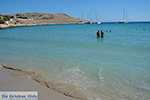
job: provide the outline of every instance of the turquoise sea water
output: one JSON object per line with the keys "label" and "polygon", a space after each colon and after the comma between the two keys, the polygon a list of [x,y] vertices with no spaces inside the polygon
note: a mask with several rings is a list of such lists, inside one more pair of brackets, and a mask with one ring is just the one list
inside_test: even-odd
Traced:
{"label": "turquoise sea water", "polygon": [[[12,64],[17,67],[22,69],[33,70],[42,73],[42,77],[44,77],[46,81],[70,85],[77,89],[74,89],[80,91],[90,100],[150,100],[150,23],[130,23],[126,24],[116,24],[84,25],[75,24],[63,25],[48,25],[38,26],[20,27],[0,30],[0,63],[8,63]],[[97,39],[96,34],[97,30],[103,30],[105,34],[104,38]],[[59,87],[63,88],[63,85]],[[108,32],[105,31],[108,30]]]}

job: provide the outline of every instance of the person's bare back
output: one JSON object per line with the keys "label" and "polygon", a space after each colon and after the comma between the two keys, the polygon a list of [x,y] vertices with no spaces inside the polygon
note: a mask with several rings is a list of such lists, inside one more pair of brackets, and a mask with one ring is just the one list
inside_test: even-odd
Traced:
{"label": "person's bare back", "polygon": [[104,33],[101,29],[101,37],[103,38],[104,37]]}
{"label": "person's bare back", "polygon": [[97,36],[98,39],[100,37],[100,33],[98,29]]}

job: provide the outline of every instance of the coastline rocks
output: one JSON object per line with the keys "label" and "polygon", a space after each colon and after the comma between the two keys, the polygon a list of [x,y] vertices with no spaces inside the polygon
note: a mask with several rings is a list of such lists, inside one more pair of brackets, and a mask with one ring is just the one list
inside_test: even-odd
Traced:
{"label": "coastline rocks", "polygon": [[13,24],[8,25],[2,24],[0,24],[0,29],[11,28],[13,28],[17,26]]}

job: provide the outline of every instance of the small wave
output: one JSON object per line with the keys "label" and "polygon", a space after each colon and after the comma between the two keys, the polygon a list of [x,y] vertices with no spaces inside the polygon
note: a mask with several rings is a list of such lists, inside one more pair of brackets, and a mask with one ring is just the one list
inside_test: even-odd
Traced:
{"label": "small wave", "polygon": [[34,39],[33,37],[32,39],[28,38],[24,39],[26,38],[22,39],[24,38],[18,38],[6,37],[2,37],[4,38],[0,38],[0,40],[4,40],[13,41],[26,42],[35,42],[33,41],[38,42],[42,42],[47,43],[47,41],[45,40],[40,39],[36,38]]}
{"label": "small wave", "polygon": [[132,88],[133,86],[136,90],[141,91],[150,92],[150,85],[146,83],[143,81],[141,81],[137,82],[132,80],[131,82]]}
{"label": "small wave", "polygon": [[15,73],[11,74],[12,75],[15,77],[26,77],[32,79],[41,84],[47,87],[48,88],[53,89],[51,90],[55,90],[65,95],[70,97],[79,99],[83,100],[87,100],[86,96],[77,89],[76,86],[71,85],[62,83],[58,83],[47,81],[40,75],[37,73],[33,72],[20,69],[12,67],[13,66],[8,66],[8,64],[6,64],[0,63],[0,67],[4,68],[9,70],[16,71]]}
{"label": "small wave", "polygon": [[103,78],[101,74],[102,70],[103,69],[99,68],[99,72],[98,75],[100,82],[100,87],[102,87],[104,80],[104,76]]}

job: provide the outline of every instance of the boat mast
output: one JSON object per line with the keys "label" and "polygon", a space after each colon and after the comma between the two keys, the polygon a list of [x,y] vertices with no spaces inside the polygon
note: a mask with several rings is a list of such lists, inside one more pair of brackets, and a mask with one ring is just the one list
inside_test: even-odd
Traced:
{"label": "boat mast", "polygon": [[123,8],[123,20],[125,20],[125,8]]}

